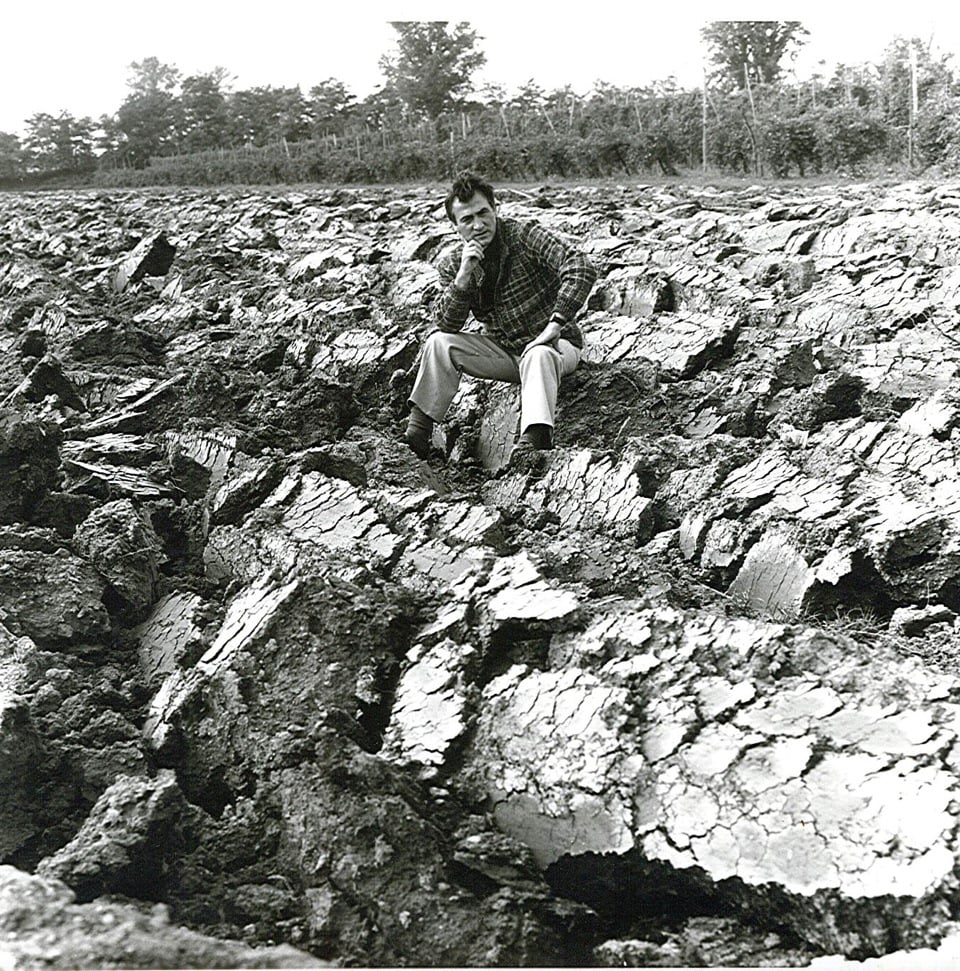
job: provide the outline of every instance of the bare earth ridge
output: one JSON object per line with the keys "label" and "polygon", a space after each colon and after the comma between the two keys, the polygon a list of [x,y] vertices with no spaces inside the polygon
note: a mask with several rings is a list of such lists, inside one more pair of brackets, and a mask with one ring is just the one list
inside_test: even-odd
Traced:
{"label": "bare earth ridge", "polygon": [[28,193],[0,196],[0,963],[17,967],[552,966],[910,966],[957,952],[960,766],[960,186],[918,183],[818,186],[530,186],[502,191],[502,212],[539,221],[585,248],[600,274],[580,321],[588,342],[582,366],[562,385],[556,449],[511,461],[518,417],[516,388],[466,380],[423,462],[401,443],[402,420],[438,280],[433,261],[456,240],[444,219],[440,186]]}

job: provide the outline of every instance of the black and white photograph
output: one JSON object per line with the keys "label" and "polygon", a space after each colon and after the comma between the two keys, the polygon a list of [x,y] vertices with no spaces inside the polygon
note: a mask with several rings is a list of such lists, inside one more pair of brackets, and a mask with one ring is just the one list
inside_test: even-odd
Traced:
{"label": "black and white photograph", "polygon": [[925,971],[960,967],[960,15],[949,5],[715,4],[323,4],[13,0],[1,13],[0,104],[0,971],[256,968],[801,968],[813,971]]}

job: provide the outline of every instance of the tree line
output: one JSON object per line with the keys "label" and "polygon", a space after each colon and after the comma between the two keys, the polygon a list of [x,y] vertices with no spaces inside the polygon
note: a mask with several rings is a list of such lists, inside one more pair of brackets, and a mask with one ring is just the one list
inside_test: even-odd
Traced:
{"label": "tree line", "polygon": [[937,166],[946,173],[960,168],[960,90],[948,55],[934,54],[931,43],[895,37],[877,62],[838,66],[831,76],[817,75],[802,82],[791,76],[790,63],[809,34],[798,21],[723,21],[707,24],[701,32],[710,53],[703,86],[684,90],[672,77],[643,87],[619,87],[598,81],[585,96],[568,87],[545,91],[533,79],[510,96],[495,85],[474,91],[471,77],[486,59],[469,23],[397,22],[395,47],[378,60],[386,83],[367,97],[357,100],[341,81],[329,77],[304,93],[299,86],[231,90],[229,72],[221,67],[185,78],[176,67],[151,58],[131,64],[127,96],[117,110],[98,119],[39,113],[26,120],[24,138],[0,132],[0,177],[7,185],[57,174],[103,185],[324,181],[359,182],[446,178],[458,168],[475,167],[494,179],[655,174],[674,175],[691,170],[779,177],[827,173],[856,174]]}

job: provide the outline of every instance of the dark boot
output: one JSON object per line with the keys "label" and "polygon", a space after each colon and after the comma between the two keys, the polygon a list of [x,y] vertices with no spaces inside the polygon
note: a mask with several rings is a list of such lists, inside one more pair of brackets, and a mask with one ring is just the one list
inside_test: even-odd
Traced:
{"label": "dark boot", "polygon": [[429,454],[434,421],[417,406],[412,403],[404,439],[413,452],[421,459],[425,459]]}
{"label": "dark boot", "polygon": [[553,430],[551,426],[544,424],[530,424],[521,435],[519,440],[518,445],[524,444],[537,450],[551,450],[553,447],[552,434]]}

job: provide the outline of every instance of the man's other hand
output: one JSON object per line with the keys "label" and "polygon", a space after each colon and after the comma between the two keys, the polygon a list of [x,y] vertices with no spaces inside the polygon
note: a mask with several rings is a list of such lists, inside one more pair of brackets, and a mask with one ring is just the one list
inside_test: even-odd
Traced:
{"label": "man's other hand", "polygon": [[525,345],[521,356],[534,347],[540,345],[547,345],[558,351],[558,343],[561,330],[560,324],[555,322],[549,322],[537,336]]}

